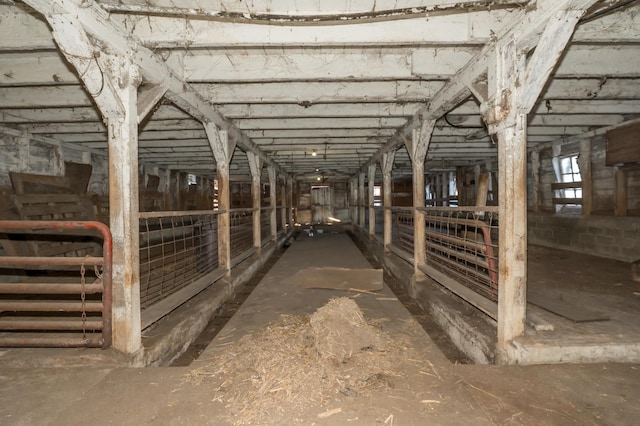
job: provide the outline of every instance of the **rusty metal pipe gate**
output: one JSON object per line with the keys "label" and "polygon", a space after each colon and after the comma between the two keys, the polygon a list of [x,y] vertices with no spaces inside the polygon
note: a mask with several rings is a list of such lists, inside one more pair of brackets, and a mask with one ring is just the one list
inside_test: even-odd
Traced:
{"label": "rusty metal pipe gate", "polygon": [[[89,221],[22,221],[0,220],[0,233],[7,234],[38,235],[50,235],[56,231],[66,236],[85,234],[76,231],[98,230],[102,237],[102,256],[66,257],[21,256],[0,256],[0,268],[30,271],[70,271],[77,267],[81,274],[81,283],[57,282],[0,282],[0,347],[109,347],[112,341],[112,236],[109,228],[101,222]],[[86,284],[84,272],[86,266],[94,267],[98,276],[96,282]],[[63,295],[79,295],[79,300],[64,300]],[[4,312],[33,315],[28,317],[3,315]],[[55,318],[50,315],[68,315],[80,313],[80,319],[70,316]],[[86,295],[101,295],[100,300],[87,300]],[[63,334],[52,334],[59,331],[72,332]],[[48,279],[50,275],[39,275],[40,278]],[[94,314],[100,313],[100,316],[87,316],[87,313]],[[40,300],[40,296],[48,296],[48,300]],[[102,273],[97,272],[98,266],[102,266]]]}

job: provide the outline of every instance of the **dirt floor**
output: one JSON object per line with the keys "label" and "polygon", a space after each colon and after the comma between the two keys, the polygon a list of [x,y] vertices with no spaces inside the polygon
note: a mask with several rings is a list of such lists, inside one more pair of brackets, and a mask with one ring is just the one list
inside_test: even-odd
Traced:
{"label": "dirt floor", "polygon": [[121,368],[79,368],[13,369],[0,367],[0,425],[80,425],[84,424],[141,425],[244,425],[352,425],[636,425],[640,416],[640,364],[551,365],[502,367],[458,364],[448,359],[404,306],[400,303],[386,284],[380,292],[347,291],[304,288],[288,278],[307,267],[370,268],[369,264],[346,234],[329,232],[310,237],[303,234],[277,262],[234,315],[194,362],[187,366],[137,369]]}

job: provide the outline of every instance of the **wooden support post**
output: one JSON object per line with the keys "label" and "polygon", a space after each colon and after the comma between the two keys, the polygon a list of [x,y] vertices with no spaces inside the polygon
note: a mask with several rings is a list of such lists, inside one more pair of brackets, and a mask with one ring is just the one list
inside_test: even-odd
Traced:
{"label": "wooden support post", "polygon": [[375,230],[376,214],[374,207],[374,193],[375,181],[376,169],[377,167],[375,163],[368,166],[368,202],[367,202],[369,209],[369,225],[368,230],[370,237],[374,236],[376,231]]}
{"label": "wooden support post", "polygon": [[451,205],[449,200],[451,195],[450,192],[450,187],[451,175],[452,171],[447,173],[443,173],[442,176],[441,186],[442,198],[442,206],[447,206]]}
{"label": "wooden support post", "polygon": [[496,199],[496,193],[493,188],[494,184],[494,180],[492,174],[493,165],[491,160],[487,160],[486,165],[485,163],[486,172],[488,175],[488,191],[491,195],[491,197],[487,196],[487,201],[489,206],[489,200],[493,200],[492,201]]}
{"label": "wooden support post", "polygon": [[524,55],[516,49],[516,41],[513,40],[497,47],[495,69],[488,70],[494,75],[494,88],[493,93],[503,101],[495,104],[493,114],[497,116],[507,110],[503,120],[497,123],[499,179],[499,252],[498,335],[496,351],[496,362],[506,364],[513,362],[509,346],[512,340],[524,332],[526,313],[527,256],[527,189],[526,185],[527,169],[526,144],[527,115],[517,112],[518,86],[524,71]]}
{"label": "wooden support post", "polygon": [[113,245],[113,298],[112,302],[113,348],[125,353],[133,354],[142,348],[141,339],[139,264],[138,132],[137,121],[137,89],[141,81],[139,69],[130,58],[110,55],[106,53],[95,54],[101,50],[94,46],[74,14],[59,13],[45,16],[53,31],[54,38],[68,61],[76,68],[88,93],[92,96],[107,124],[109,160],[110,227]]}
{"label": "wooden support post", "polygon": [[489,174],[485,172],[484,173],[480,173],[477,179],[476,184],[476,206],[482,207],[487,205],[488,189],[489,181]]}
{"label": "wooden support post", "polygon": [[116,349],[131,354],[141,349],[141,327],[139,266],[139,227],[138,138],[136,97],[140,76],[137,68],[126,59],[112,57],[109,61],[110,69],[104,73],[114,79],[113,86],[121,87],[117,94],[123,110],[116,113],[105,114],[108,124],[110,225],[113,241],[113,328],[113,344]]}
{"label": "wooden support post", "polygon": [[270,225],[271,239],[276,241],[277,237],[277,186],[277,173],[276,168],[269,164],[268,169],[269,188],[270,202]]}
{"label": "wooden support post", "polygon": [[474,165],[474,191],[475,195],[474,200],[475,205],[478,205],[478,201],[480,197],[479,192],[480,191],[479,184],[481,172],[481,167],[479,164],[475,164],[477,165]]}
{"label": "wooden support post", "polygon": [[532,208],[533,212],[540,212],[541,202],[540,171],[540,153],[537,149],[531,152],[531,165],[532,187]]}
{"label": "wooden support post", "polygon": [[349,196],[350,204],[350,209],[351,221],[353,225],[357,225],[359,216],[358,195],[358,177],[356,176],[350,180],[350,198]]}
{"label": "wooden support post", "polygon": [[294,207],[293,186],[293,180],[289,175],[286,182],[287,188],[287,212],[288,222],[290,227],[289,231],[292,231],[294,226],[294,213],[295,205]]}
{"label": "wooden support post", "polygon": [[283,174],[280,187],[281,207],[281,225],[283,230],[286,230],[287,226],[288,215],[287,212],[290,205],[288,202],[287,193],[287,176]]}
{"label": "wooden support post", "polygon": [[365,222],[365,207],[366,203],[365,192],[365,173],[361,172],[358,177],[358,204],[359,208],[358,223],[359,227],[364,228]]}
{"label": "wooden support post", "polygon": [[526,315],[527,257],[526,141],[526,115],[518,115],[516,125],[498,133],[499,147],[499,192],[500,196],[499,211],[499,260],[498,335],[498,357],[502,363],[511,363],[509,356],[505,353],[507,345],[516,337],[521,335],[524,331]]}
{"label": "wooden support post", "polygon": [[406,147],[412,162],[413,190],[414,246],[414,268],[416,273],[419,273],[419,265],[423,264],[426,260],[425,233],[425,218],[423,213],[419,209],[425,207],[425,172],[424,165],[433,130],[435,124],[435,120],[426,120],[421,123],[420,129],[414,129],[410,140],[405,141]]}
{"label": "wooden support post", "polygon": [[466,175],[462,167],[456,167],[456,188],[458,195],[458,205],[461,206],[467,205],[467,199],[465,179]]}
{"label": "wooden support post", "polygon": [[578,158],[578,162],[582,183],[582,215],[587,216],[591,215],[593,207],[593,189],[592,166],[591,141],[590,139],[584,139],[580,141],[580,152]]}
{"label": "wooden support post", "polygon": [[262,158],[254,153],[249,151],[247,155],[249,165],[252,179],[252,184],[251,188],[252,198],[253,218],[253,244],[257,249],[261,249],[261,175],[263,164]]}
{"label": "wooden support post", "polygon": [[[559,141],[554,141],[552,145],[552,165],[554,172],[556,182],[562,182],[562,178],[560,160],[561,149],[561,145]],[[555,208],[556,213],[560,212],[562,205],[556,203]],[[556,197],[555,193],[551,196]]]}
{"label": "wooden support post", "polygon": [[229,140],[227,132],[219,129],[214,123],[206,122],[203,125],[216,162],[216,169],[218,185],[218,209],[222,212],[218,214],[218,253],[219,267],[227,271],[227,277],[230,273],[231,267],[231,249],[230,226],[230,190],[229,167],[235,147],[235,143]]}
{"label": "wooden support post", "polygon": [[614,167],[615,188],[614,193],[615,206],[615,210],[614,212],[615,216],[626,216],[628,208],[627,193],[627,185],[628,181],[627,170],[623,167]]}
{"label": "wooden support post", "polygon": [[434,206],[439,206],[443,205],[444,198],[442,184],[442,173],[437,173],[434,178],[434,183],[435,181],[433,193],[436,200],[434,203]]}
{"label": "wooden support post", "polygon": [[392,242],[393,213],[391,209],[392,205],[392,172],[396,151],[391,151],[383,154],[382,159],[383,189],[384,224],[384,250],[389,252],[389,247]]}

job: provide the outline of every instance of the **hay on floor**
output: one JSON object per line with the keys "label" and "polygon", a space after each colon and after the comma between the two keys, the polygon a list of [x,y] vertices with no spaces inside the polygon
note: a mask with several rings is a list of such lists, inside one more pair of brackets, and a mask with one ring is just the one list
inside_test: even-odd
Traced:
{"label": "hay on floor", "polygon": [[221,347],[218,356],[207,365],[191,372],[186,380],[207,385],[212,394],[212,401],[222,403],[228,411],[228,421],[236,425],[277,423],[303,412],[310,406],[321,406],[339,396],[352,396],[365,395],[375,389],[392,386],[391,378],[399,375],[392,370],[400,353],[394,353],[396,346],[390,343],[390,338],[382,330],[367,323],[360,309],[354,300],[345,297],[332,300],[310,316],[286,316],[251,335],[246,335],[232,344]]}

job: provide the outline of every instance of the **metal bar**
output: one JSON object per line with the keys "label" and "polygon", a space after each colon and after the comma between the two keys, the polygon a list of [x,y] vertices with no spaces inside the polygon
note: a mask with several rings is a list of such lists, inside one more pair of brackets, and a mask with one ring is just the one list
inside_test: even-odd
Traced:
{"label": "metal bar", "polygon": [[[57,221],[35,220],[26,221],[12,220],[0,220],[0,228],[6,232],[25,231],[31,232],[41,230],[55,229],[64,230],[82,230],[93,229],[97,230],[102,234],[103,242],[103,255],[102,259],[95,257],[73,258],[54,257],[44,258],[25,258],[21,260],[17,257],[0,257],[0,265],[6,266],[12,261],[32,267],[38,263],[42,265],[57,266],[103,265],[102,278],[102,303],[92,302],[85,304],[101,311],[103,324],[102,331],[102,337],[97,344],[83,339],[79,341],[75,339],[73,345],[69,341],[52,338],[32,338],[18,339],[4,338],[0,339],[0,345],[60,346],[100,346],[104,348],[111,345],[112,337],[112,240],[110,229],[104,223],[93,221]],[[30,307],[33,302],[24,303],[17,305],[9,301],[8,306],[15,306]],[[61,302],[49,302],[49,306],[55,306]],[[8,302],[0,302],[0,305],[6,305]],[[41,309],[46,305],[40,304]],[[33,269],[47,269],[38,267]]]}
{"label": "metal bar", "polygon": [[479,212],[485,212],[498,213],[498,207],[496,206],[447,206],[440,206],[436,207],[428,207],[420,208],[418,209],[426,213],[433,212],[470,212],[474,213]]}
{"label": "metal bar", "polygon": [[0,347],[105,347],[104,336],[104,330],[101,337],[94,337],[88,338],[63,336],[59,337],[47,337],[43,336],[31,337],[22,337],[14,336],[0,337]]}
{"label": "metal bar", "polygon": [[89,266],[97,266],[103,264],[103,258],[90,256],[82,257],[33,257],[11,256],[0,256],[0,267],[9,268],[17,268],[39,270],[48,270],[53,268],[51,267],[78,267],[82,265]]}
{"label": "metal bar", "polygon": [[84,308],[84,312],[103,312],[103,302],[88,301],[83,304],[81,301],[40,301],[14,300],[8,301],[4,300],[0,302],[0,311],[23,312],[82,312]]}
{"label": "metal bar", "polygon": [[185,216],[204,215],[217,215],[221,214],[226,213],[226,210],[194,210],[192,211],[182,211],[144,212],[140,212],[139,216],[141,220],[142,219],[162,218],[169,217]]}
{"label": "metal bar", "polygon": [[5,331],[35,331],[42,330],[63,331],[67,330],[80,331],[86,330],[91,331],[97,331],[103,329],[103,322],[99,319],[87,319],[83,322],[80,318],[74,319],[59,319],[53,320],[50,318],[43,319],[39,318],[5,317],[0,320],[0,330]]}
{"label": "metal bar", "polygon": [[0,283],[0,293],[11,294],[78,294],[83,291],[88,294],[102,293],[103,289],[103,284],[85,284],[85,285],[73,283]]}

